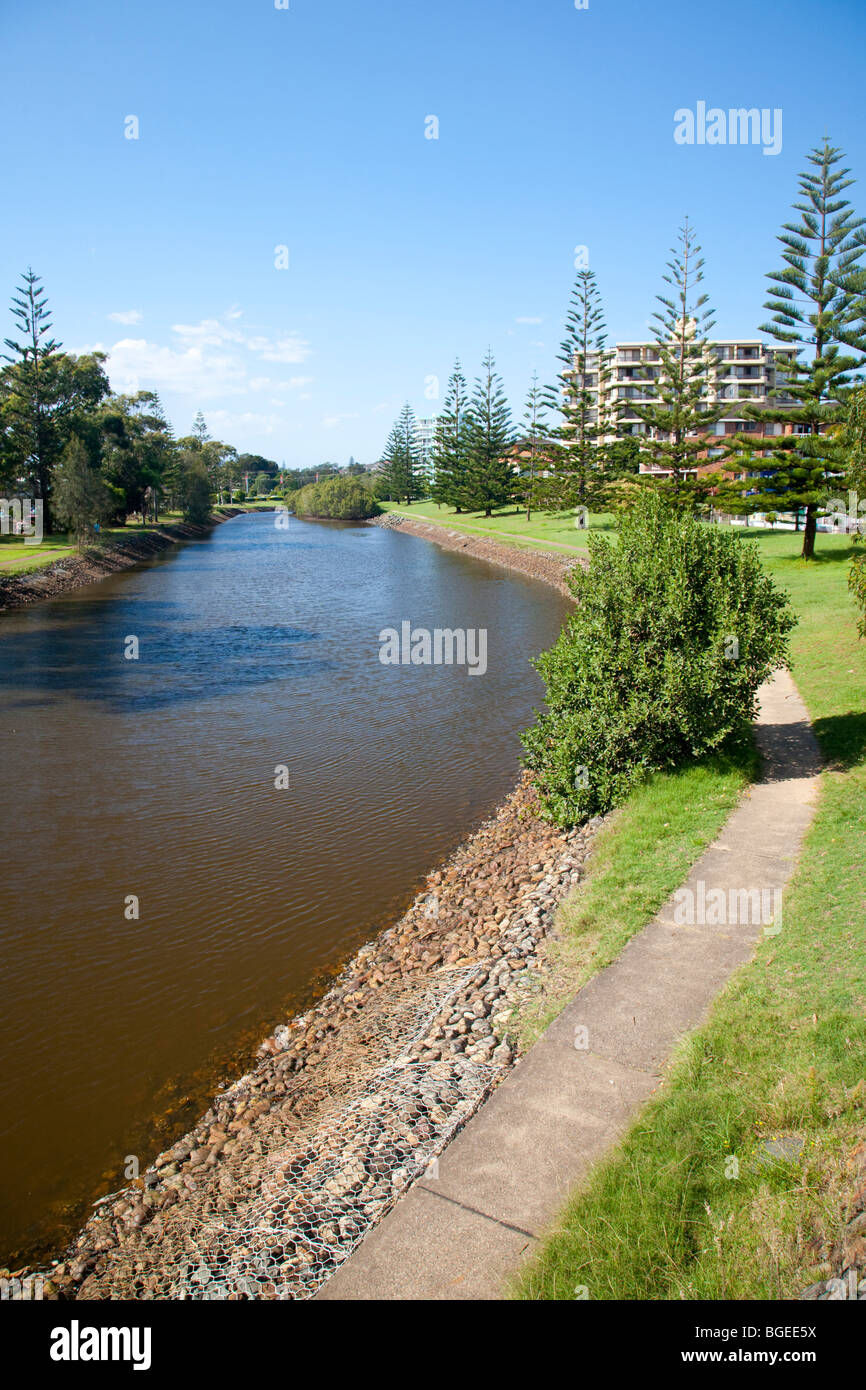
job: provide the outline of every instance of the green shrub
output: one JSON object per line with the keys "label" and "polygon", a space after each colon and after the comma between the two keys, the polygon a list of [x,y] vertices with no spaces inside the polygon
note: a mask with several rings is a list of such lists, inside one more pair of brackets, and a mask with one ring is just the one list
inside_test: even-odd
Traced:
{"label": "green shrub", "polygon": [[351,520],[368,518],[377,515],[381,510],[370,489],[353,477],[338,476],[325,479],[320,482],[307,485],[294,495],[292,501],[296,514],[313,517]]}
{"label": "green shrub", "polygon": [[578,604],[555,645],[535,662],[547,683],[547,709],[523,738],[527,765],[536,771],[546,814],[560,825],[573,824],[618,804],[645,773],[675,766],[717,748],[755,715],[757,689],[775,668],[787,664],[787,636],[795,623],[787,599],[762,570],[756,547],[728,531],[675,511],[659,494],[648,493],[618,519],[619,545],[589,533],[590,568],[574,570],[571,583]]}

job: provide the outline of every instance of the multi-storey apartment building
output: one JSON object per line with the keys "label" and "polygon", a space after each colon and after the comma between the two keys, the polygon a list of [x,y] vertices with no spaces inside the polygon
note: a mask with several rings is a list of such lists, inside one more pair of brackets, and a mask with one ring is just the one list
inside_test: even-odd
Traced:
{"label": "multi-storey apartment building", "polygon": [[[707,405],[722,405],[723,414],[707,433],[706,461],[695,470],[699,472],[714,466],[715,460],[724,454],[720,438],[742,431],[766,436],[790,431],[795,426],[749,420],[743,412],[742,405],[783,407],[795,404],[792,396],[784,394],[784,375],[777,360],[786,351],[755,339],[716,340],[706,348],[711,363],[708,378]],[[634,406],[649,405],[656,399],[662,367],[658,345],[654,340],[617,343],[613,349],[588,357],[584,388],[594,394],[596,402],[591,418],[594,424],[601,409],[601,420],[617,418],[619,434],[646,435],[652,430],[634,411]],[[641,472],[663,474],[666,470],[657,465],[641,461]],[[713,437],[719,437],[719,446],[713,444]]]}
{"label": "multi-storey apartment building", "polygon": [[432,451],[438,419],[436,415],[429,417],[418,417],[415,421],[415,438],[419,454],[420,467],[431,483],[435,480],[435,470],[432,457]]}

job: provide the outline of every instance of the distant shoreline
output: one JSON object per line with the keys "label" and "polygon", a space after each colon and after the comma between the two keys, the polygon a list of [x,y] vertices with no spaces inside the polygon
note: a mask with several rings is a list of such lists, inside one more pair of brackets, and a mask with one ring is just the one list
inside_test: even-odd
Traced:
{"label": "distant shoreline", "polygon": [[134,567],[179,544],[207,537],[218,524],[245,513],[245,509],[227,506],[212,514],[210,521],[203,524],[181,522],[155,523],[153,529],[131,532],[128,536],[114,537],[104,544],[73,553],[36,569],[24,573],[4,575],[0,570],[0,613],[48,600]]}
{"label": "distant shoreline", "polygon": [[550,551],[520,548],[494,539],[476,537],[442,523],[406,516],[396,512],[387,512],[365,523],[387,529],[400,531],[435,543],[444,548],[476,558],[548,584],[568,598],[573,598],[567,579],[569,572],[577,565],[587,566],[588,562],[584,556],[566,556]]}

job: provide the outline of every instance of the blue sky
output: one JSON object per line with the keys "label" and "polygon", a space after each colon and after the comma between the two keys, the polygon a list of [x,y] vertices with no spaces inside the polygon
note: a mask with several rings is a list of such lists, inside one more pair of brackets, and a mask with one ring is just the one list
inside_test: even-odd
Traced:
{"label": "blue sky", "polygon": [[[574,272],[574,247],[586,246],[602,292],[611,338],[645,337],[669,248],[686,213],[699,231],[719,337],[754,334],[763,317],[764,273],[778,263],[776,235],[793,199],[804,153],[828,132],[860,178],[852,199],[866,215],[866,118],[862,98],[866,8],[861,0],[730,0],[723,6],[676,0],[592,0],[580,11],[571,0],[292,0],[285,11],[269,0],[83,0],[1,1],[0,60],[5,133],[0,295],[7,300],[23,268],[32,263],[49,293],[57,334],[69,350],[103,347],[115,389],[157,388],[177,433],[184,434],[201,408],[215,437],[295,466],[376,458],[403,400],[425,415],[437,409],[429,377],[439,377],[440,399],[455,355],[472,378],[489,343],[518,415],[533,371],[550,380]],[[773,157],[754,145],[678,145],[673,139],[675,110],[707,106],[782,109],[783,149]],[[139,139],[125,139],[125,118],[138,116]],[[439,139],[424,138],[428,116],[438,117]],[[287,246],[289,267],[275,269],[276,246]]]}

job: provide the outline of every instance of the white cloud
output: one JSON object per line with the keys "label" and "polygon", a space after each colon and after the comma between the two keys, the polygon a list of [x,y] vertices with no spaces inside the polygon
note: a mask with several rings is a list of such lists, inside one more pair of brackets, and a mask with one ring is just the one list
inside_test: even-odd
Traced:
{"label": "white cloud", "polygon": [[271,340],[265,337],[258,337],[245,340],[245,344],[250,351],[261,356],[263,361],[287,364],[302,363],[310,354],[309,344],[295,334],[275,340]]}
{"label": "white cloud", "polygon": [[142,321],[143,315],[140,311],[134,310],[120,311],[109,313],[108,318],[112,321],[127,325],[134,325]]}
{"label": "white cloud", "polygon": [[195,345],[179,349],[149,342],[145,339],[124,338],[108,348],[96,344],[98,349],[108,352],[108,373],[113,389],[129,393],[144,389],[193,395],[204,399],[246,392],[248,384],[245,364],[232,354],[205,351],[201,346]]}
{"label": "white cloud", "polygon": [[332,429],[339,426],[343,421],[360,418],[357,412],[344,413],[323,416],[323,427],[327,429]]}
{"label": "white cloud", "polygon": [[[146,389],[190,395],[202,400],[263,390],[280,392],[308,385],[314,379],[306,376],[291,377],[287,380],[249,374],[249,367],[265,362],[300,364],[312,353],[311,345],[294,332],[273,337],[262,334],[251,336],[221,319],[202,319],[198,324],[175,324],[172,329],[174,341],[167,345],[152,342],[145,338],[124,338],[107,348],[100,344],[96,347],[108,353],[107,369],[113,389],[128,392]],[[239,317],[239,311],[230,310],[227,317]]]}
{"label": "white cloud", "polygon": [[274,390],[281,391],[293,391],[312,383],[315,378],[307,376],[292,377],[287,380],[273,378],[266,376],[260,376],[249,379],[249,388],[254,391]]}
{"label": "white cloud", "polygon": [[263,361],[294,364],[303,362],[310,354],[311,350],[308,342],[294,333],[276,339],[260,334],[251,336],[216,319],[205,319],[194,325],[175,324],[172,330],[182,341],[207,346],[237,345],[260,357]]}
{"label": "white cloud", "polygon": [[219,346],[231,341],[238,342],[243,336],[236,330],[232,330],[216,319],[205,319],[194,325],[174,324],[171,331],[184,342],[196,343],[202,346]]}
{"label": "white cloud", "polygon": [[217,409],[208,411],[207,422],[212,433],[228,435],[233,432],[259,431],[268,435],[285,431],[285,422],[279,415],[245,411],[235,412]]}

